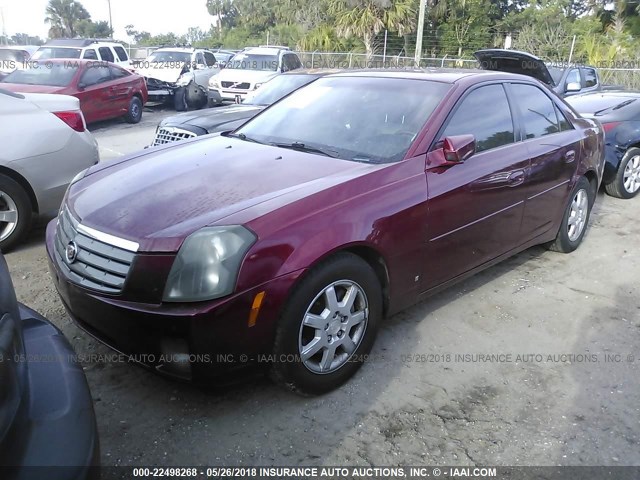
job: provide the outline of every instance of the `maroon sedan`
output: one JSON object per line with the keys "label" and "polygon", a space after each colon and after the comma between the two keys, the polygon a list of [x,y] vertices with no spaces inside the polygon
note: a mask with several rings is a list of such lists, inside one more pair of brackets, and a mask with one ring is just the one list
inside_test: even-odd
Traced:
{"label": "maroon sedan", "polygon": [[24,93],[51,93],[75,96],[80,100],[80,107],[87,123],[119,117],[124,117],[128,123],[138,123],[142,117],[143,106],[147,100],[147,90],[144,78],[109,62],[90,60],[57,60],[36,61],[29,63],[28,68],[15,70],[0,82],[0,87],[13,92]]}
{"label": "maroon sedan", "polygon": [[70,187],[58,218],[47,227],[47,249],[55,285],[72,318],[90,334],[157,371],[201,383],[227,370],[264,361],[277,381],[299,392],[320,393],[335,388],[354,374],[370,350],[383,317],[410,306],[434,292],[534,245],[545,244],[558,251],[571,252],[581,244],[603,170],[603,131],[597,122],[577,117],[565,103],[532,78],[510,74],[471,72],[444,73],[366,72],[328,75],[284,98],[235,131],[147,150],[122,160],[93,166]]}

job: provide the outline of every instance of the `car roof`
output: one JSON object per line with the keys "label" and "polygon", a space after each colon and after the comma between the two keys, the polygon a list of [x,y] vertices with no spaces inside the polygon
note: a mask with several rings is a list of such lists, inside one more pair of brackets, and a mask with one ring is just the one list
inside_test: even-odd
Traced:
{"label": "car roof", "polygon": [[371,77],[401,79],[409,79],[433,81],[444,83],[455,83],[470,77],[480,77],[484,80],[532,80],[528,76],[503,72],[474,69],[429,68],[427,69],[397,69],[393,70],[387,69],[355,70],[347,71],[330,75],[337,77],[347,76],[348,77]]}
{"label": "car roof", "polygon": [[276,47],[248,47],[239,53],[250,53],[268,55],[277,55],[283,51],[289,51],[284,49]]}
{"label": "car roof", "polygon": [[110,39],[54,39],[46,42],[42,47],[55,47],[78,48],[82,48],[90,46],[95,44],[104,45],[122,46],[122,44],[116,42]]}
{"label": "car roof", "polygon": [[195,49],[191,47],[161,47],[150,53],[152,53],[164,51],[181,52],[186,53],[192,53],[197,50],[204,50],[202,49]]}

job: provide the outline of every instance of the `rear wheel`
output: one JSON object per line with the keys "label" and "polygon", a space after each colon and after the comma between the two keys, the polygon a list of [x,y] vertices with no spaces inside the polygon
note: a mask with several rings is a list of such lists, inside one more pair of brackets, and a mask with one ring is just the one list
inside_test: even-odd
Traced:
{"label": "rear wheel", "polygon": [[130,101],[128,110],[125,116],[125,120],[129,123],[135,124],[140,122],[142,117],[143,109],[142,102],[138,96],[133,96]]}
{"label": "rear wheel", "polygon": [[0,174],[0,251],[5,252],[9,250],[22,240],[27,233],[30,227],[32,218],[32,206],[28,196],[21,186],[12,179]]}
{"label": "rear wheel", "polygon": [[359,369],[373,345],[382,315],[382,289],[374,271],[361,257],[346,253],[341,253],[320,264],[308,274],[295,289],[285,308],[278,325],[274,347],[275,360],[272,369],[272,376],[276,382],[294,391],[304,394],[321,394],[336,388],[346,381]]}
{"label": "rear wheel", "polygon": [[635,197],[640,191],[640,148],[633,148],[627,150],[619,166],[615,179],[610,183],[605,185],[605,189],[608,194],[617,198],[628,199]]}
{"label": "rear wheel", "polygon": [[575,251],[582,241],[586,232],[591,211],[595,196],[591,183],[583,176],[577,183],[572,192],[567,206],[565,211],[560,229],[554,242],[550,243],[547,247],[551,250],[564,253],[569,253]]}

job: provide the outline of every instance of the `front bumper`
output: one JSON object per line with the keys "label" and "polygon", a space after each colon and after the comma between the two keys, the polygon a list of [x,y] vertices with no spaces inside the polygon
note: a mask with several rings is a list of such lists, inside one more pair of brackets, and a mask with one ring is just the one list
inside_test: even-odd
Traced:
{"label": "front bumper", "polygon": [[[25,360],[28,365],[29,405],[22,417],[9,432],[10,440],[5,443],[10,451],[0,453],[0,465],[9,465],[9,478],[24,479],[41,478],[54,479],[86,479],[99,477],[99,441],[91,394],[81,365],[75,361],[75,353],[63,334],[47,320],[31,309],[20,304],[20,311],[25,349]],[[52,465],[61,468],[51,469]]]}
{"label": "front bumper", "polygon": [[[132,285],[131,277],[137,277],[135,260],[121,296],[109,296],[81,287],[66,279],[54,256],[56,220],[52,220],[47,229],[46,242],[50,270],[57,290],[71,318],[88,333],[115,350],[128,356],[131,360],[167,376],[200,384],[210,383],[225,374],[260,362],[260,355],[271,353],[276,324],[283,304],[289,291],[302,272],[298,271],[274,279],[266,283],[221,299],[204,302],[179,304],[167,303],[154,304],[131,301],[132,293],[159,287],[150,284],[152,275],[142,275],[145,283]],[[264,301],[254,325],[250,324],[250,315],[255,297],[261,291],[265,292]]]}

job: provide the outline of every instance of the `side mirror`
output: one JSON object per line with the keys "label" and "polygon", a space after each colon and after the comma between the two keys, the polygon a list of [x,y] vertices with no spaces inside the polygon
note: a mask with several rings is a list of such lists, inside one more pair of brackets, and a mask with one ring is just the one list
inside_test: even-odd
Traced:
{"label": "side mirror", "polygon": [[77,86],[78,90],[83,90],[88,86],[83,82],[79,82]]}
{"label": "side mirror", "polygon": [[566,85],[565,92],[577,92],[581,90],[581,84],[578,82],[571,82]]}
{"label": "side mirror", "polygon": [[474,135],[469,134],[463,135],[447,137],[442,140],[442,146],[430,152],[427,157],[427,164],[428,168],[451,166],[462,163],[469,159],[476,152],[476,144]]}

